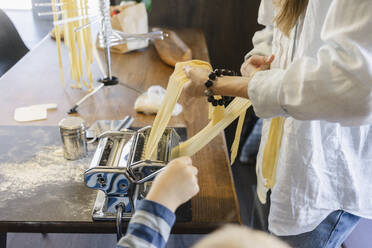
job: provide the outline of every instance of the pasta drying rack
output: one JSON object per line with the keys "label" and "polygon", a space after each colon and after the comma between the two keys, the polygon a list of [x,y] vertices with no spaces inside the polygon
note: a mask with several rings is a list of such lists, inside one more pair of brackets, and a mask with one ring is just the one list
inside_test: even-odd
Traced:
{"label": "pasta drying rack", "polygon": [[[83,16],[71,18],[65,20],[54,22],[54,25],[61,25],[79,20],[88,19],[92,19],[93,20],[75,30],[77,32],[94,24],[99,24],[99,30],[98,35],[99,45],[104,49],[105,69],[105,77],[98,81],[102,83],[94,89],[80,100],[69,110],[68,114],[76,113],[79,106],[87,99],[95,94],[104,86],[122,85],[128,87],[124,84],[120,83],[119,79],[112,75],[111,57],[110,48],[114,46],[137,40],[148,40],[163,39],[166,35],[161,31],[157,31],[139,34],[128,34],[112,28],[110,12],[110,0],[98,0],[98,11],[94,12],[94,14],[90,14]],[[53,11],[51,12],[44,12],[38,14],[40,15],[48,15],[61,14],[62,11]],[[51,3],[39,3],[35,6],[42,7],[49,7],[54,5]],[[60,7],[64,3],[60,2],[55,4],[55,6]],[[77,11],[73,9],[67,11]],[[91,11],[91,8],[87,9]]]}

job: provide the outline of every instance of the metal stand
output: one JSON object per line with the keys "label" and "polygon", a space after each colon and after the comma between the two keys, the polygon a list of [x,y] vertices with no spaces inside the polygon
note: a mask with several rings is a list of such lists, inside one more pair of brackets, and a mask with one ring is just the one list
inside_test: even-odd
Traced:
{"label": "metal stand", "polygon": [[110,77],[112,78],[105,78],[100,80],[100,83],[101,81],[104,85],[105,86],[110,86],[117,85],[119,82],[118,78],[114,76]]}
{"label": "metal stand", "polygon": [[101,82],[102,84],[96,87],[93,91],[89,93],[76,103],[68,112],[68,114],[72,114],[77,113],[77,108],[86,100],[90,97],[94,95],[104,86],[110,86],[117,85],[119,82],[117,77],[111,77],[111,79],[107,78],[106,78],[99,80],[100,84]]}
{"label": "metal stand", "polygon": [[86,100],[90,97],[96,94],[99,90],[105,86],[112,86],[116,85],[121,86],[134,91],[138,93],[138,94],[142,94],[143,92],[127,84],[120,82],[117,77],[113,76],[111,80],[110,80],[107,78],[102,79],[98,80],[99,83],[103,83],[98,86],[91,92],[89,93],[76,103],[68,112],[68,114],[72,114],[77,113],[77,108]]}

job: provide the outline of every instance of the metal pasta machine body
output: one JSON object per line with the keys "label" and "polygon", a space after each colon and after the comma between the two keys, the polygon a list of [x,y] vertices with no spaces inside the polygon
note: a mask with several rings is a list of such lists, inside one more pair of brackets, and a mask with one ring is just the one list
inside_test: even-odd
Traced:
{"label": "metal pasta machine body", "polygon": [[127,130],[123,131],[109,131],[102,134],[99,141],[97,149],[93,157],[90,167],[84,174],[84,178],[86,186],[93,189],[99,190],[97,196],[93,209],[92,214],[94,220],[114,220],[118,218],[118,209],[120,209],[120,219],[129,220],[132,216],[136,208],[136,204],[138,200],[144,199],[149,190],[153,179],[167,164],[172,156],[177,157],[177,149],[172,149],[179,144],[180,140],[179,136],[173,128],[167,128],[164,133],[151,160],[144,160],[144,148],[150,135],[151,127],[146,127],[136,131]]}

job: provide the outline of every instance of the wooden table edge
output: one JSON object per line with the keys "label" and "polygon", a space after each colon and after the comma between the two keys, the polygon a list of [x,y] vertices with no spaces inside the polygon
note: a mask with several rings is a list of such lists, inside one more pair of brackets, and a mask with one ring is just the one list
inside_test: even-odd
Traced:
{"label": "wooden table edge", "polygon": [[[79,233],[106,234],[116,234],[116,226],[114,222],[73,222],[75,223],[67,222],[51,222],[47,221],[43,222],[15,222],[0,222],[0,233],[6,233],[10,232],[15,233]],[[186,222],[184,223],[176,223],[173,227],[171,233],[174,234],[206,234],[210,233],[223,226],[227,224],[241,224],[237,222],[221,223],[217,222],[201,223],[194,223]],[[123,231],[125,232],[129,222],[123,222]]]}

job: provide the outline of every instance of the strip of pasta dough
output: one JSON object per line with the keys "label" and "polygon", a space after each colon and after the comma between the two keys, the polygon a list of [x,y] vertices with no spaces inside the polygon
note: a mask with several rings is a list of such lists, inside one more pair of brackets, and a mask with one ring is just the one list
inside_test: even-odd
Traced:
{"label": "strip of pasta dough", "polygon": [[146,159],[150,159],[155,150],[157,145],[167,126],[171,117],[173,109],[177,102],[179,98],[182,91],[183,87],[189,80],[185,73],[183,69],[186,66],[191,66],[204,68],[209,70],[213,70],[210,64],[206,62],[198,60],[191,60],[193,61],[182,62],[176,64],[175,69],[169,80],[165,96],[163,101],[154,121],[147,144],[145,148],[145,155]]}
{"label": "strip of pasta dough", "polygon": [[224,112],[223,118],[214,125],[212,121],[203,129],[198,133],[186,141],[182,143],[174,149],[178,149],[178,156],[191,156],[200,150],[217,136],[221,132],[229,125],[239,116],[246,112],[247,108],[252,105],[248,99],[239,98],[237,97],[229,105]]}
{"label": "strip of pasta dough", "polygon": [[265,186],[270,189],[275,185],[276,179],[276,170],[281,144],[284,128],[285,117],[276,117],[271,120],[270,127],[263,155],[262,162],[262,176],[266,179]]}
{"label": "strip of pasta dough", "polygon": [[246,114],[246,111],[245,111],[240,115],[239,119],[235,134],[235,136],[231,149],[231,157],[230,162],[232,165],[235,161],[238,151],[240,142],[241,134],[245,118]]}

